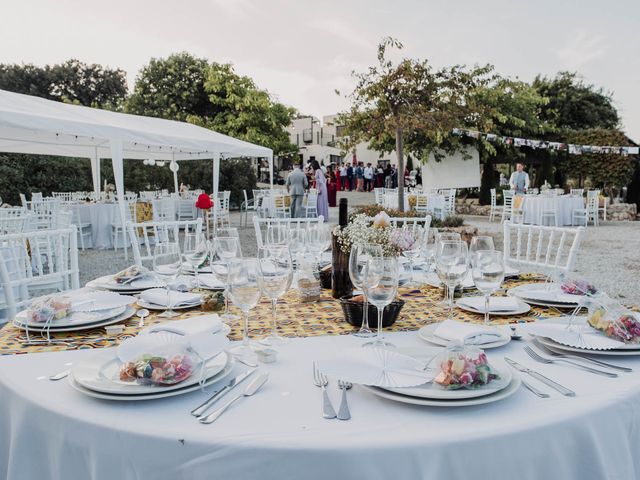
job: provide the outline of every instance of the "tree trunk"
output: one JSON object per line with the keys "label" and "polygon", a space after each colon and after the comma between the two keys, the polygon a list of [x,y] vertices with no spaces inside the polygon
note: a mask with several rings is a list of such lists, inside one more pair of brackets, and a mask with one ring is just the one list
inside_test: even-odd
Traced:
{"label": "tree trunk", "polygon": [[397,170],[398,192],[398,210],[404,211],[404,188],[405,184],[404,173],[405,167],[404,163],[403,148],[403,135],[402,128],[398,126],[396,129],[396,151],[398,162]]}
{"label": "tree trunk", "polygon": [[488,154],[484,154],[485,160],[481,178],[481,183],[479,195],[479,205],[489,205],[491,201],[491,195],[490,190],[495,187],[494,176],[494,166],[493,157]]}

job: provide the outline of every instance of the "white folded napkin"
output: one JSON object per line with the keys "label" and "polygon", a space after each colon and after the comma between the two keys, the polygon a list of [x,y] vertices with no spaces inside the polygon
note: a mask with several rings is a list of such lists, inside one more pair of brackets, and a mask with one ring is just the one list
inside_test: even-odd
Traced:
{"label": "white folded napkin", "polygon": [[[518,309],[520,305],[517,299],[512,297],[491,297],[489,300],[489,312],[510,312]],[[484,297],[466,297],[460,299],[458,302],[478,311],[485,312],[485,301]]]}
{"label": "white folded napkin", "polygon": [[222,322],[217,314],[212,314],[193,317],[183,320],[177,320],[156,325],[146,328],[139,335],[147,335],[159,332],[168,332],[178,335],[187,339],[192,349],[197,352],[199,356],[205,359],[213,358],[228,346],[229,341],[227,337],[222,334]]}
{"label": "white folded napkin", "polygon": [[222,281],[216,276],[212,274],[198,274],[198,278],[201,284],[202,285],[208,288],[215,289],[224,289],[226,284]]}
{"label": "white folded napkin", "polygon": [[388,388],[417,386],[432,380],[435,375],[424,370],[425,363],[412,357],[389,350],[374,348],[353,348],[342,352],[339,356],[317,362],[319,370],[332,378],[339,379],[353,383]]}
{"label": "white folded napkin", "polygon": [[[170,293],[170,302],[173,307],[190,306],[195,305],[201,302],[201,295],[187,292],[179,292],[171,290]],[[139,296],[142,300],[159,306],[168,307],[167,303],[167,293],[165,289],[158,288],[154,288],[145,291]]]}
{"label": "white folded napkin", "polygon": [[457,341],[464,344],[475,345],[481,345],[497,341],[503,338],[501,334],[497,329],[469,323],[463,323],[452,320],[445,320],[439,324],[432,334],[445,340],[453,341]]}

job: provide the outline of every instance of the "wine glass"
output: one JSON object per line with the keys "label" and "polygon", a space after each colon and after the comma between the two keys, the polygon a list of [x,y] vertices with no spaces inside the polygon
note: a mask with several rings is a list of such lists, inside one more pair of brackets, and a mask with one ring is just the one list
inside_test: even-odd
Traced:
{"label": "wine glass", "polygon": [[167,294],[167,310],[157,316],[164,318],[173,318],[179,315],[172,310],[173,305],[171,300],[170,289],[171,284],[175,281],[179,274],[181,269],[181,255],[178,243],[170,242],[172,243],[159,243],[155,245],[153,256],[153,269],[155,274],[164,284]]}
{"label": "wine glass", "polygon": [[462,282],[468,273],[468,250],[466,242],[462,241],[445,241],[439,243],[438,250],[436,257],[436,270],[439,278],[448,288],[449,303],[448,304],[449,308],[448,319],[452,319],[453,311],[453,299],[456,285]]}
{"label": "wine glass", "polygon": [[504,272],[503,257],[501,252],[493,250],[478,250],[471,259],[472,275],[475,286],[484,295],[485,301],[485,309],[484,324],[489,325],[489,318],[490,296],[499,289],[504,279]]}
{"label": "wine glass", "polygon": [[396,347],[389,342],[385,341],[382,335],[382,328],[384,308],[392,302],[397,294],[399,279],[399,269],[398,260],[394,257],[372,257],[368,263],[363,284],[369,302],[376,306],[377,312],[377,335],[373,341],[366,343],[362,346],[369,347],[394,348]]}
{"label": "wine glass", "polygon": [[428,273],[431,269],[431,265],[434,258],[435,254],[438,232],[437,228],[430,228],[425,230],[423,239],[422,244],[421,255],[425,258],[426,264],[426,270]]}
{"label": "wine glass", "polygon": [[203,233],[187,232],[185,234],[185,238],[183,246],[183,256],[185,261],[190,265],[194,272],[195,278],[195,288],[200,288],[199,274],[201,269],[206,265],[211,248],[208,241]]}
{"label": "wine glass", "polygon": [[319,269],[322,253],[331,246],[331,232],[329,226],[323,222],[318,222],[314,225],[309,225],[307,236],[307,245],[308,249],[315,257],[317,268]]}
{"label": "wine glass", "polygon": [[286,245],[288,240],[288,230],[286,222],[276,221],[272,221],[268,223],[267,228],[265,240],[265,245]]}
{"label": "wine glass", "polygon": [[[438,252],[439,244],[444,241],[461,241],[461,237],[459,233],[451,232],[442,232],[444,233],[437,232],[435,248],[435,255]],[[449,296],[448,287],[445,283],[444,288],[444,293],[443,300],[441,304],[449,306],[449,300],[448,302]]]}
{"label": "wine glass", "polygon": [[417,284],[414,279],[414,263],[416,258],[418,258],[421,252],[425,235],[425,230],[421,227],[417,227],[412,229],[404,228],[407,234],[408,248],[402,251],[403,256],[409,260],[409,266],[410,274],[409,281],[406,286],[410,286],[415,287]]}
{"label": "wine glass", "polygon": [[272,331],[270,335],[264,339],[259,342],[270,346],[284,345],[290,340],[277,334],[277,300],[284,295],[291,285],[293,273],[292,264],[289,248],[285,245],[273,245],[260,248],[258,254],[258,279],[263,294],[271,300],[272,306]]}
{"label": "wine glass", "polygon": [[217,227],[215,236],[225,238],[229,237],[238,239],[237,252],[237,257],[242,257],[242,251],[239,232],[237,228],[233,227]]}
{"label": "wine glass", "polygon": [[474,236],[471,240],[469,247],[469,253],[471,260],[477,251],[484,250],[495,250],[494,242],[492,237],[488,236]]}
{"label": "wine glass", "polygon": [[229,295],[234,305],[242,311],[243,315],[243,337],[242,344],[231,349],[232,353],[246,358],[255,356],[249,337],[249,313],[258,303],[262,293],[258,280],[257,269],[258,262],[256,258],[234,258],[229,261],[228,266],[229,290]]}
{"label": "wine glass", "polygon": [[287,244],[289,247],[293,263],[294,271],[300,270],[300,255],[303,254],[306,247],[306,237],[307,239],[306,231],[298,225],[297,227],[289,228],[287,232]]}
{"label": "wine glass", "polygon": [[214,238],[212,255],[213,261],[211,265],[212,273],[218,277],[220,281],[225,282],[225,311],[221,318],[226,321],[238,320],[238,316],[230,313],[228,304],[229,286],[229,262],[235,258],[241,257],[240,244],[238,237],[223,237],[219,236]]}
{"label": "wine glass", "polygon": [[381,246],[372,244],[354,244],[351,249],[349,260],[349,274],[352,284],[363,292],[363,316],[360,330],[353,335],[361,337],[371,337],[375,333],[369,328],[368,309],[368,298],[364,287],[364,283],[371,258],[381,258],[383,254]]}

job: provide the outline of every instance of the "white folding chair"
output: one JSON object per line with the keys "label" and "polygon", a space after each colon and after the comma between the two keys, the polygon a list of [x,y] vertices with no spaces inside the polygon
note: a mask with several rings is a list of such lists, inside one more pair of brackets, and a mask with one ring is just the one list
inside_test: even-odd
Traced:
{"label": "white folding chair", "polygon": [[291,212],[290,207],[286,205],[286,195],[278,193],[273,195],[274,217],[279,218],[287,218],[291,217]]}
{"label": "white folding chair", "polygon": [[573,209],[572,214],[572,225],[576,225],[577,221],[583,221],[585,228],[591,220],[594,226],[599,226],[599,216],[598,212],[599,208],[599,200],[600,190],[588,190],[585,208]]}
{"label": "white folding chair", "polygon": [[542,273],[548,275],[556,273],[566,273],[572,271],[585,229],[584,227],[574,228],[518,224],[505,221],[503,229],[504,240],[503,251],[505,265],[518,269],[522,272]]}
{"label": "white folding chair", "polygon": [[[118,238],[122,236],[122,245],[125,252],[125,257],[128,258],[127,250],[128,246],[126,228],[122,223],[120,219],[120,215],[118,215],[116,222],[111,225],[112,229],[112,241],[114,250],[118,250]],[[137,221],[137,201],[126,202],[125,211],[125,222],[133,222]]]}
{"label": "white folding chair", "polygon": [[[246,190],[243,190],[244,200],[242,203],[240,208],[241,212],[240,225],[247,225],[248,216],[249,212],[256,212],[255,195],[254,198],[249,199]],[[244,223],[242,222],[244,217]]]}
{"label": "white folding chair", "polygon": [[92,223],[82,221],[80,213],[80,205],[76,204],[72,204],[70,207],[72,212],[73,218],[72,220],[78,231],[78,237],[80,241],[80,246],[83,251],[85,250],[85,237],[92,239]]}
{"label": "white folding chair", "polygon": [[522,207],[522,203],[517,207],[515,199],[515,194],[513,190],[504,190],[503,193],[502,222],[509,221],[517,221],[524,222],[524,212]]}
{"label": "white folding chair", "polygon": [[170,196],[166,196],[153,201],[152,203],[153,211],[153,222],[161,222],[174,221],[176,218],[176,199]]}
{"label": "white folding chair", "polygon": [[68,228],[56,230],[41,230],[0,236],[0,243],[3,253],[0,257],[0,278],[1,282],[0,309],[6,309],[8,319],[13,320],[17,312],[27,305],[32,297],[47,293],[61,292],[79,288],[79,273],[78,264],[77,233],[74,225]]}
{"label": "white folding chair", "polygon": [[429,195],[421,193],[416,193],[416,200],[415,211],[420,215],[426,215],[430,212],[429,205]]}
{"label": "white folding chair", "polygon": [[538,222],[536,222],[540,225],[547,225],[547,221],[550,221],[552,225],[559,226],[559,198],[555,196],[544,200],[542,207],[540,208]]}
{"label": "white folding chair", "polygon": [[306,229],[311,225],[323,223],[325,218],[321,215],[313,218],[304,218],[300,217],[294,218],[265,218],[254,216],[253,221],[256,235],[257,249],[263,247],[265,243],[264,239],[269,228],[274,226],[281,228],[285,231],[291,229]]}
{"label": "white folding chair", "polygon": [[10,208],[0,208],[0,235],[3,235],[15,233],[19,233],[24,232],[28,224],[31,214],[29,211],[22,207],[12,207]]}
{"label": "white folding chair", "polygon": [[202,228],[203,222],[201,218],[195,220],[185,221],[149,222],[136,223],[128,221],[126,225],[132,248],[135,265],[142,266],[144,261],[153,261],[153,247],[157,244],[171,242],[180,243],[180,230],[187,232],[193,231],[197,235],[202,233]]}
{"label": "white folding chair", "polygon": [[177,213],[177,219],[181,221],[184,220],[195,220],[197,216],[197,210],[195,206],[195,198],[185,197],[183,198],[177,199],[177,206],[178,204]]}
{"label": "white folding chair", "polygon": [[376,188],[374,188],[374,195],[375,203],[379,205],[383,205],[384,201],[384,193],[385,189],[380,187]]}
{"label": "white folding chair", "polygon": [[306,196],[304,206],[305,218],[313,218],[318,217],[317,207],[317,203],[318,197],[317,192],[310,192]]}
{"label": "white folding chair", "polygon": [[223,191],[218,193],[218,199],[214,201],[214,205],[217,225],[230,227],[230,191]]}
{"label": "white folding chair", "polygon": [[570,189],[570,195],[572,196],[576,196],[583,197],[584,195],[584,189],[582,188],[578,188],[580,189]]}
{"label": "white folding chair", "polygon": [[503,215],[504,206],[497,205],[497,192],[495,188],[490,189],[491,201],[490,217],[489,219],[491,223],[494,218],[499,215]]}

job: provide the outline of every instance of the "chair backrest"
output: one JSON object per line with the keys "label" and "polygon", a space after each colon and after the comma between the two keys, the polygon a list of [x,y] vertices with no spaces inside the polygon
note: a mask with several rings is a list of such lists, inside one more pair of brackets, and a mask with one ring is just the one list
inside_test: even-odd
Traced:
{"label": "chair backrest", "polygon": [[10,208],[0,208],[0,235],[3,235],[23,232],[28,224],[31,215],[29,211],[21,207],[12,207]]}
{"label": "chair backrest", "polygon": [[490,196],[491,206],[494,207],[497,205],[497,193],[495,188],[491,188],[490,191]]}
{"label": "chair backrest", "polygon": [[379,205],[383,204],[384,193],[385,189],[384,188],[376,187],[378,188],[374,188],[374,193],[375,203]]}
{"label": "chair backrest", "polygon": [[503,193],[503,203],[505,211],[508,211],[511,207],[513,200],[514,195],[514,191],[512,190],[504,190]]}
{"label": "chair backrest", "polygon": [[580,188],[581,189],[570,189],[570,195],[574,196],[578,196],[582,197],[584,193],[584,189]]}
{"label": "chair backrest", "polygon": [[21,203],[24,208],[28,208],[29,207],[29,203],[27,202],[25,194],[21,193],[19,195],[21,202]]}
{"label": "chair backrest", "polygon": [[307,194],[306,201],[306,208],[309,209],[316,209],[317,207],[317,200],[318,196],[316,192],[311,192]]}
{"label": "chair backrest", "polygon": [[195,220],[180,221],[152,222],[145,222],[139,223],[127,222],[127,230],[132,247],[135,265],[142,266],[144,261],[153,261],[153,247],[158,243],[162,243],[171,242],[180,243],[180,230],[192,231],[196,234],[202,233],[202,217]]}
{"label": "chair backrest", "polygon": [[423,228],[427,229],[430,227],[432,219],[431,215],[427,215],[423,217],[391,217],[390,220],[392,226],[397,227],[407,228],[413,231],[418,228]]}
{"label": "chair backrest", "polygon": [[52,197],[58,199],[63,202],[69,202],[73,201],[73,193],[71,192],[52,192]]}
{"label": "chair backrest", "polygon": [[416,201],[415,210],[419,213],[424,213],[428,211],[429,211],[429,194],[417,193],[416,196]]}
{"label": "chair backrest", "polygon": [[587,192],[586,209],[591,213],[597,213],[599,206],[599,202],[600,190],[590,190]]}
{"label": "chair backrest", "polygon": [[154,222],[171,222],[175,220],[176,216],[176,200],[171,197],[165,197],[153,201],[153,218]]}
{"label": "chair backrest", "polygon": [[34,202],[38,202],[43,200],[43,194],[40,192],[33,192],[32,195],[31,200]]}
{"label": "chair backrest", "polygon": [[506,221],[503,228],[504,240],[504,263],[521,270],[547,274],[565,272],[570,272],[573,268],[585,229],[581,227],[574,228],[516,224]]}
{"label": "chair backrest", "polygon": [[57,213],[55,223],[55,229],[62,229],[67,228],[72,225],[73,216],[73,212],[70,210],[62,210]]}
{"label": "chair backrest", "polygon": [[587,198],[599,198],[600,194],[600,190],[598,189],[594,189],[596,190],[588,190],[587,194]]}
{"label": "chair backrest", "polygon": [[255,215],[253,220],[256,236],[257,248],[260,248],[264,246],[264,236],[270,225],[276,225],[288,229],[305,229],[314,224],[323,223],[325,218],[321,215],[321,216],[309,218],[261,218]]}
{"label": "chair backrest", "polygon": [[14,319],[18,310],[24,308],[30,301],[31,296],[30,289],[37,287],[40,293],[62,292],[67,290],[79,288],[79,280],[78,257],[76,230],[75,225],[65,229],[32,231],[0,236],[0,243],[2,250],[0,257],[0,277],[2,288],[0,292],[0,305],[3,297],[8,311],[8,319]]}

